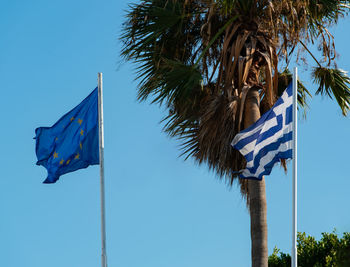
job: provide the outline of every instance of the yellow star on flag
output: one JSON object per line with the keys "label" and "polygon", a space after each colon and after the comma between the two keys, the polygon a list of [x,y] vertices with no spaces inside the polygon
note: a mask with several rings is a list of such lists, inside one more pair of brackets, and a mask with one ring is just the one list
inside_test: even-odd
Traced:
{"label": "yellow star on flag", "polygon": [[70,163],[70,159],[69,158],[66,162],[66,166],[67,165]]}
{"label": "yellow star on flag", "polygon": [[58,153],[56,152],[54,152],[53,156],[54,160],[56,158],[58,158]]}
{"label": "yellow star on flag", "polygon": [[62,158],[60,162],[59,162],[61,166],[64,162],[64,161]]}
{"label": "yellow star on flag", "polygon": [[80,155],[78,152],[74,158],[75,159],[79,159]]}
{"label": "yellow star on flag", "polygon": [[81,141],[79,145],[81,150],[82,150],[82,144]]}
{"label": "yellow star on flag", "polygon": [[81,135],[82,137],[84,132],[82,129],[81,129],[80,133]]}
{"label": "yellow star on flag", "polygon": [[73,117],[71,117],[70,121],[72,121],[76,118]]}
{"label": "yellow star on flag", "polygon": [[78,123],[81,125],[83,120],[82,119],[78,119]]}

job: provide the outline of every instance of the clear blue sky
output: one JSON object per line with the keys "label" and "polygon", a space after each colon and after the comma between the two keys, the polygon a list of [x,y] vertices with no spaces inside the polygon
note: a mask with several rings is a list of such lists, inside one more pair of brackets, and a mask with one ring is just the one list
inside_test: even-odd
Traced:
{"label": "clear blue sky", "polygon": [[[136,87],[132,67],[128,64],[121,64],[119,34],[128,1],[47,1],[41,0],[25,1],[14,0],[3,2],[0,11],[0,24],[1,128],[0,231],[0,266],[9,267],[91,267],[100,266],[100,234],[99,169],[95,166],[62,176],[56,184],[50,185],[41,184],[46,176],[46,169],[36,165],[34,130],[40,126],[50,126],[88,95],[97,83],[97,72],[103,72],[104,76],[107,252],[109,267],[175,267],[250,266],[250,237],[248,212],[236,185],[230,188],[205,167],[179,158],[178,143],[165,135],[159,122],[165,114],[159,107],[136,102]],[[310,103],[308,118],[299,123],[299,229],[320,238],[321,232],[336,230],[340,233],[350,230],[349,204],[350,200],[349,150],[350,118],[344,118],[336,104],[317,95]],[[278,165],[267,179],[269,254],[276,245],[287,253],[291,247],[291,172],[286,176]],[[340,55],[338,62],[340,68],[350,70],[349,34],[350,20],[346,18],[333,32],[337,40],[337,48]],[[315,87],[311,85],[310,73],[300,66],[301,78],[314,93]]]}

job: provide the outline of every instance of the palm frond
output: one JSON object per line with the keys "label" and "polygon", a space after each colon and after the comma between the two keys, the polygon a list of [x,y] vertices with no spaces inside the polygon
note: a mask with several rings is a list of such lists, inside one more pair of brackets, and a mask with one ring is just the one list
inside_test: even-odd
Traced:
{"label": "palm frond", "polygon": [[330,24],[333,24],[337,23],[338,19],[346,14],[349,10],[349,1],[347,0],[310,0],[308,5],[308,9],[310,16],[311,19],[319,24],[324,24],[322,23],[326,22]]}
{"label": "palm frond", "polygon": [[167,103],[170,105],[178,99],[186,102],[192,91],[199,91],[201,87],[202,77],[200,72],[196,66],[188,66],[178,61],[166,60],[164,65],[160,69],[162,80],[160,84],[158,92],[159,92],[158,96],[153,100],[154,103],[159,102],[161,103],[164,99],[167,99]]}
{"label": "palm frond", "polygon": [[[125,44],[121,54],[128,59],[137,58],[143,51],[146,47],[152,45],[154,41],[155,41],[163,35],[165,31],[179,24],[179,23],[182,18],[182,14],[179,5],[166,5],[164,8],[160,5],[154,5],[153,1],[145,1],[142,5],[134,4],[130,5],[131,13],[130,11],[127,17],[128,19],[124,26],[121,39]],[[177,29],[179,34],[181,33],[180,29]]]}
{"label": "palm frond", "polygon": [[344,116],[346,116],[350,108],[350,89],[348,85],[350,84],[350,78],[344,70],[338,69],[334,69],[322,67],[316,67],[313,71],[312,75],[314,79],[315,83],[319,85],[319,87],[316,94],[326,95],[332,99],[334,96],[340,107]]}

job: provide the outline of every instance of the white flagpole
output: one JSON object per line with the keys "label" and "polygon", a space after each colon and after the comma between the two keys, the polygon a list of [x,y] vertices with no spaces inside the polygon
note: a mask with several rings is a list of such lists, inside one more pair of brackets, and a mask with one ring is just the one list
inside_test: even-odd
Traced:
{"label": "white flagpole", "polygon": [[98,101],[99,135],[99,153],[100,175],[100,188],[101,210],[101,226],[102,248],[102,252],[101,257],[102,263],[102,267],[107,267],[106,243],[105,217],[105,201],[104,178],[104,135],[103,112],[103,94],[102,89],[103,85],[102,80],[102,73],[98,73]]}
{"label": "white flagpole", "polygon": [[293,188],[293,203],[292,207],[293,211],[292,236],[292,267],[297,267],[297,96],[298,78],[297,69],[295,66],[293,76]]}

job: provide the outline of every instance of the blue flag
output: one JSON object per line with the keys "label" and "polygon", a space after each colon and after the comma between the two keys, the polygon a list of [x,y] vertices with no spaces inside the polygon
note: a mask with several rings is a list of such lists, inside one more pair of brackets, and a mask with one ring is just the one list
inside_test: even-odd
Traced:
{"label": "blue flag", "polygon": [[93,165],[99,164],[99,142],[98,119],[98,93],[97,88],[76,107],[61,118],[51,127],[40,127],[35,130],[36,136],[36,154],[38,160],[36,164],[44,166],[48,170],[48,175],[44,183],[55,183],[61,175],[70,172]]}
{"label": "blue flag", "polygon": [[284,92],[271,109],[265,113],[262,117],[251,126],[237,134],[232,142],[232,146],[238,150],[245,158],[247,162],[246,167],[240,174],[240,178],[249,178],[261,180],[264,175],[268,175],[270,174],[275,163],[279,162],[282,159],[287,159],[292,158],[292,140],[293,136],[292,127],[293,127],[292,123],[293,97],[292,82]]}

